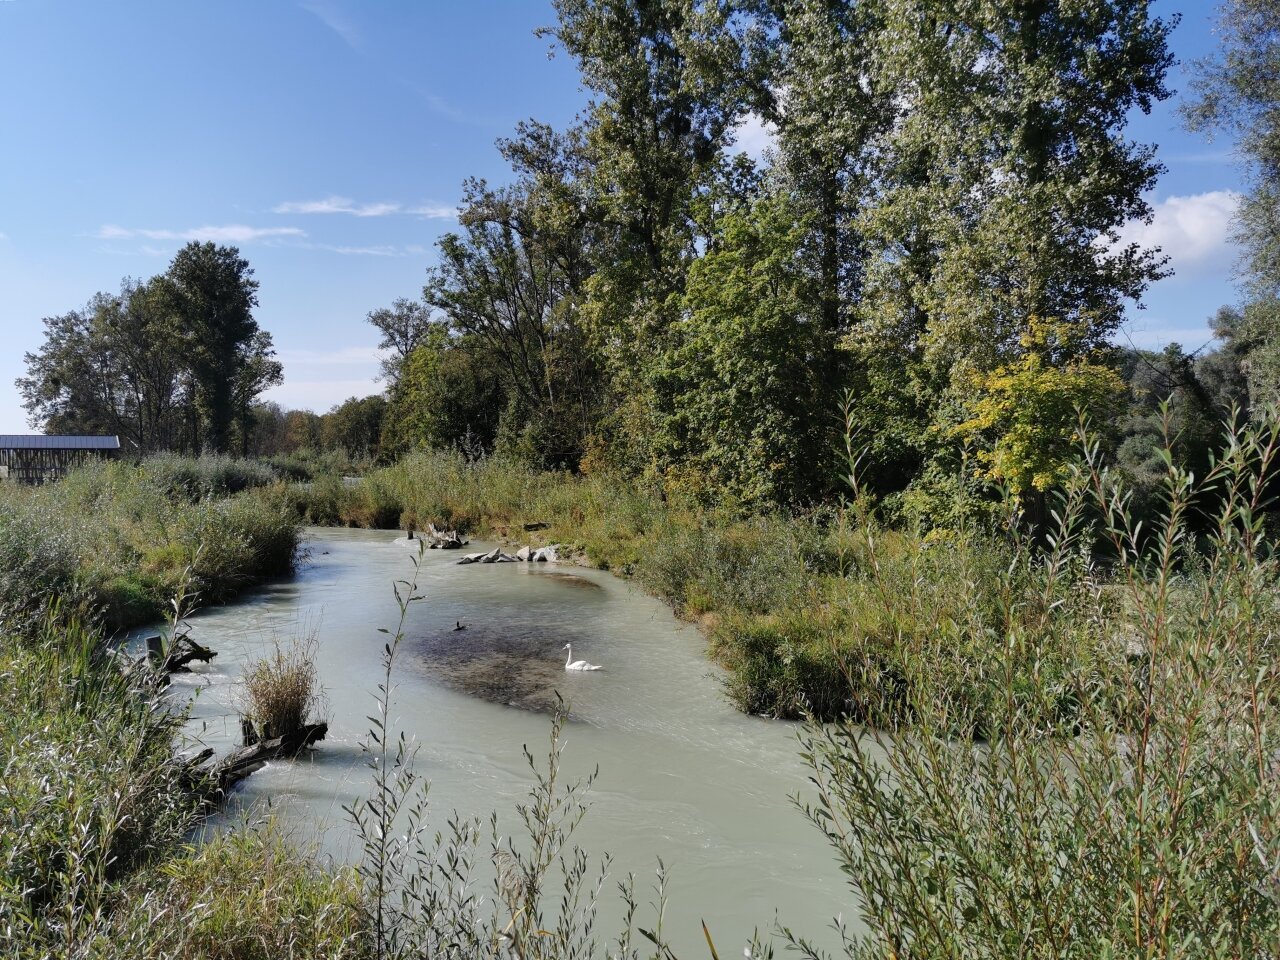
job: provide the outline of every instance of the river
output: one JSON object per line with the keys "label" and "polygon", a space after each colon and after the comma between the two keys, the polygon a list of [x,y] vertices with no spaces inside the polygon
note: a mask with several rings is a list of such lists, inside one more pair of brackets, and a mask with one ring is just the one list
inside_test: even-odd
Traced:
{"label": "river", "polygon": [[[431,782],[432,819],[442,824],[448,813],[499,814],[501,831],[510,833],[531,780],[522,747],[544,759],[550,724],[546,706],[557,690],[571,705],[562,766],[571,779],[599,768],[588,815],[574,838],[591,852],[613,854],[613,878],[634,872],[645,903],[659,857],[670,871],[666,928],[682,956],[706,956],[699,921],[706,920],[723,957],[736,955],[756,927],[767,932],[777,920],[821,943],[834,944],[830,921],[842,911],[850,921],[856,905],[824,840],[794,806],[791,798],[808,787],[794,725],[741,715],[728,705],[697,629],[676,619],[664,604],[608,573],[561,564],[457,565],[457,552],[426,551],[419,580],[422,602],[412,605],[397,666],[392,723],[419,743],[418,771]],[[190,731],[222,753],[237,742],[241,665],[270,651],[273,644],[313,632],[331,733],[314,752],[294,763],[273,763],[241,785],[224,820],[269,808],[298,835],[337,859],[351,860],[357,849],[342,807],[368,792],[370,781],[360,748],[381,676],[379,652],[399,617],[391,585],[412,575],[413,549],[391,532],[311,529],[305,539],[306,558],[294,577],[251,592],[233,604],[200,612],[192,620],[194,638],[220,653],[212,665],[175,679],[175,692],[193,695]],[[572,640],[574,657],[603,665],[600,672],[573,674],[564,670],[564,642]],[[618,911],[608,884],[600,931],[611,934]]]}

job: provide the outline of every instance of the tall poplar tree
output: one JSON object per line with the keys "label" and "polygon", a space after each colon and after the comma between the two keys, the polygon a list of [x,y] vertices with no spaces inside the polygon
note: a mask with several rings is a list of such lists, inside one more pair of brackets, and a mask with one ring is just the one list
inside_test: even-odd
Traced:
{"label": "tall poplar tree", "polygon": [[282,379],[281,368],[271,358],[274,353],[270,335],[260,329],[252,312],[257,305],[258,283],[249,264],[234,247],[191,241],[178,252],[166,274],[173,287],[183,325],[189,340],[190,362],[203,431],[199,444],[222,454],[231,450],[232,429],[238,417],[245,419],[251,398]]}
{"label": "tall poplar tree", "polygon": [[1272,0],[1228,0],[1220,10],[1221,49],[1216,55],[1197,64],[1199,76],[1195,88],[1199,97],[1188,106],[1187,115],[1191,128],[1210,132],[1222,131],[1235,135],[1250,184],[1238,215],[1238,238],[1243,246],[1244,305],[1235,332],[1237,339],[1248,344],[1244,361],[1254,402],[1280,400],[1280,7]]}
{"label": "tall poplar tree", "polygon": [[578,64],[583,82],[592,95],[583,127],[592,210],[600,225],[594,275],[587,281],[583,313],[609,366],[616,411],[601,428],[612,437],[613,456],[633,469],[644,469],[653,459],[647,441],[655,429],[654,413],[665,401],[655,395],[655,358],[672,348],[666,335],[679,310],[689,266],[707,238],[700,235],[696,207],[721,171],[725,143],[750,103],[747,22],[737,19],[737,4],[722,0],[554,0],[560,23],[551,32]]}
{"label": "tall poplar tree", "polygon": [[[1082,358],[1106,344],[1130,303],[1163,271],[1159,253],[1117,243],[1120,226],[1152,216],[1145,195],[1162,171],[1153,145],[1135,144],[1125,134],[1129,114],[1170,96],[1164,80],[1172,59],[1166,44],[1171,23],[1151,16],[1146,0],[914,0],[864,0],[879,11],[874,71],[876,85],[894,92],[895,117],[875,146],[877,173],[862,222],[869,257],[858,325],[846,342],[860,358],[871,396],[865,407],[882,418],[888,409],[915,411],[934,424],[963,417],[974,375],[1023,358],[1033,322],[1073,328],[1069,341]],[[947,431],[927,432],[922,421],[916,443],[923,458],[939,456],[935,441]]]}

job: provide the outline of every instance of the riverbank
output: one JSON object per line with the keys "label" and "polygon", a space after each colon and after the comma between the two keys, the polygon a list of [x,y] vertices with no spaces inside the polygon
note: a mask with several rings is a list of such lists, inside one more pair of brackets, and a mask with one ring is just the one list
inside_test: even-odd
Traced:
{"label": "riverbank", "polygon": [[[1138,525],[1115,478],[1094,461],[1070,482],[1051,535],[1033,542],[1016,528],[923,535],[883,529],[866,513],[750,516],[678,503],[599,477],[546,476],[505,463],[418,456],[353,483],[319,477],[306,489],[268,485],[231,496],[189,497],[120,465],[59,489],[15,492],[0,520],[13,563],[0,654],[6,806],[0,826],[0,904],[25,955],[162,956],[169,955],[256,956],[260,942],[299,955],[390,956],[378,939],[395,928],[416,937],[411,916],[387,921],[386,850],[369,837],[392,837],[389,821],[357,834],[363,851],[354,873],[328,867],[271,839],[238,834],[199,850],[182,844],[196,813],[174,747],[174,717],[100,655],[102,634],[79,616],[111,575],[143,577],[150,529],[224,531],[217,518],[263,510],[289,530],[301,514],[360,525],[386,516],[572,543],[597,565],[631,576],[711,630],[713,650],[732,667],[731,693],[763,691],[765,705],[843,704],[845,720],[807,730],[800,755],[818,795],[805,810],[856,891],[864,931],[849,955],[1002,956],[1028,943],[1044,944],[1046,956],[1168,954],[1268,956],[1280,949],[1280,797],[1273,758],[1280,746],[1270,714],[1280,698],[1278,568],[1266,496],[1280,450],[1274,421],[1238,430],[1205,479],[1170,469],[1163,517]],[[541,886],[489,901],[496,911],[449,899],[457,888],[433,864],[512,863],[478,821],[455,821],[442,846],[391,867],[445,912],[424,937],[484,928],[494,935],[470,952],[497,955],[506,917],[531,925],[540,900],[569,904],[561,941],[530,931],[528,957],[576,954],[594,916],[585,863],[554,831],[580,814],[573,798],[550,802],[552,762],[533,768],[535,820],[512,854],[544,876],[561,871],[572,895]],[[393,756],[373,795],[416,796]],[[270,555],[275,538],[231,537],[245,563]],[[444,552],[432,559],[464,577],[517,575],[508,567],[454,567]],[[61,513],[39,520],[55,504],[95,533],[80,540]],[[201,573],[212,591],[222,582],[219,563]],[[92,544],[100,546],[114,564],[95,563]],[[243,887],[254,902],[226,897]],[[1098,543],[1112,560],[1097,567]]]}
{"label": "riverbank", "polygon": [[[579,476],[535,471],[517,463],[439,453],[414,455],[353,481],[321,476],[300,493],[300,508],[310,523],[385,528],[456,527],[475,535],[566,545],[591,565],[633,579],[704,629],[712,656],[729,670],[725,691],[743,712],[783,718],[854,719],[888,727],[907,723],[925,707],[942,706],[955,720],[955,728],[982,733],[1005,706],[1010,683],[1031,690],[1035,675],[1061,691],[1059,709],[1070,712],[1074,688],[1123,661],[1124,648],[1114,640],[1113,605],[1060,570],[1048,573],[1014,532],[936,531],[928,535],[880,528],[871,517],[838,505],[806,513],[744,512],[675,499],[614,476]],[[1026,638],[1014,663],[986,639],[1013,630]]]}
{"label": "riverbank", "polygon": [[0,617],[36,617],[51,598],[75,607],[85,618],[98,618],[109,631],[158,620],[180,589],[202,605],[223,602],[249,586],[292,570],[300,528],[285,486],[264,468],[221,458],[184,459],[160,456],[136,465],[124,462],[93,464],[75,471],[63,481],[38,487],[0,484]]}
{"label": "riverbank", "polygon": [[[0,807],[0,911],[13,956],[167,956],[170,952],[219,957],[222,921],[193,905],[217,875],[249,877],[270,863],[258,855],[279,847],[232,839],[197,850],[186,842],[201,816],[202,787],[177,751],[182,719],[156,683],[122,669],[108,642],[112,631],[158,619],[176,595],[186,607],[226,600],[248,587],[292,570],[300,526],[282,486],[259,486],[264,474],[246,477],[244,468],[219,460],[182,461],[163,457],[137,466],[125,463],[91,464],[58,483],[32,489],[0,484],[0,755],[4,800]],[[281,859],[270,884],[281,897],[288,876],[295,893],[310,868]],[[193,896],[180,917],[172,911]],[[241,919],[256,922],[247,907]]]}

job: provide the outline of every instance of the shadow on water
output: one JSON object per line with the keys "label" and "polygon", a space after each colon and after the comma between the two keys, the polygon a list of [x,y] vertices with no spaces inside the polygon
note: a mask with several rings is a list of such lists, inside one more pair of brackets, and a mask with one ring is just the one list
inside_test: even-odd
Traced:
{"label": "shadow on water", "polygon": [[603,592],[603,587],[597,582],[573,574],[557,571],[540,572],[532,573],[528,575],[544,578],[558,584],[570,587],[579,588],[591,591]]}
{"label": "shadow on water", "polygon": [[[467,694],[494,703],[550,713],[556,702],[556,689],[564,682],[565,643],[577,643],[581,648],[589,639],[584,632],[560,625],[549,627],[536,624],[511,622],[496,624],[468,624],[465,630],[451,630],[411,640],[410,650],[425,671],[440,683]],[[564,575],[565,580],[582,579]]]}

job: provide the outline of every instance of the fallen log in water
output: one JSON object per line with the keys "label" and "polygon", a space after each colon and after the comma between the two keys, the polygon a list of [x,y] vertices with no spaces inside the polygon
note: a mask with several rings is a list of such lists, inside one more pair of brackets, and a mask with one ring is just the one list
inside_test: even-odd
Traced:
{"label": "fallen log in water", "polygon": [[[327,723],[307,724],[282,736],[258,740],[248,745],[237,748],[203,769],[202,773],[206,781],[209,801],[219,803],[234,786],[261,768],[269,761],[292,758],[304,749],[325,738],[328,730]],[[210,749],[198,756],[202,764],[213,755]]]}
{"label": "fallen log in water", "polygon": [[426,538],[430,549],[457,549],[469,543],[457,530],[443,531],[437,529],[433,524],[429,524],[426,533]]}
{"label": "fallen log in water", "polygon": [[166,674],[191,672],[189,665],[193,662],[209,663],[217,656],[216,652],[192,640],[189,634],[184,632],[178,635],[165,649],[164,638],[159,635],[150,636],[146,640],[148,661],[161,673]]}

